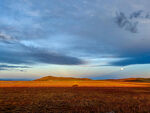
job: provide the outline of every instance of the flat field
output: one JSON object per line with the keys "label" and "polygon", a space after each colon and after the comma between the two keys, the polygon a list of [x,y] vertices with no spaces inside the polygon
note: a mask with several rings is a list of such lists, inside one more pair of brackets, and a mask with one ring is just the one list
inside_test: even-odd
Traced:
{"label": "flat field", "polygon": [[[17,81],[0,81],[0,113],[150,113],[150,90],[149,83],[135,83],[131,82],[129,83],[102,81],[72,82],[67,82],[63,81],[59,82],[41,82],[29,81],[25,82]],[[73,86],[76,85],[76,87]]]}
{"label": "flat field", "polygon": [[150,83],[138,82],[129,82],[113,81],[97,81],[91,80],[93,81],[0,81],[0,87],[71,87],[75,85],[77,85],[79,87],[150,87]]}

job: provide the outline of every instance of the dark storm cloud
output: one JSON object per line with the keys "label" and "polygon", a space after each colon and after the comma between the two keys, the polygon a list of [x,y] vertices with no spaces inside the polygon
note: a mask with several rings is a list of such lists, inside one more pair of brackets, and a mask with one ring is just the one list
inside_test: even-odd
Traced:
{"label": "dark storm cloud", "polygon": [[134,12],[130,15],[130,19],[137,18],[141,17],[142,12],[144,11],[140,10],[135,12]]}
{"label": "dark storm cloud", "polygon": [[6,51],[2,51],[0,49],[0,52],[3,54],[1,55],[0,56],[0,62],[2,63],[19,64],[32,64],[41,63],[52,64],[69,65],[76,65],[83,64],[85,63],[81,60],[75,57],[72,57],[58,54],[49,52],[47,51],[43,51],[41,48],[41,50],[34,48],[34,49],[32,48],[33,51],[29,51],[23,50],[23,52],[16,52]]}
{"label": "dark storm cloud", "polygon": [[137,19],[150,19],[149,13],[145,13],[143,10],[139,10],[137,11],[136,11],[130,14],[129,16],[125,15],[126,14],[122,12],[116,13],[116,16],[115,21],[117,25],[121,28],[125,28],[124,29],[131,32],[132,33],[137,33],[138,32],[138,28],[139,22]]}
{"label": "dark storm cloud", "polygon": [[33,51],[34,52],[30,53],[31,58],[32,57],[36,59],[32,59],[38,62],[50,64],[54,64],[67,65],[76,65],[83,64],[85,63],[81,60],[75,57],[67,56],[55,53],[53,53],[46,51],[41,50],[37,49],[36,51],[36,47],[34,50],[32,47]]}
{"label": "dark storm cloud", "polygon": [[[124,13],[120,12],[121,13],[117,13],[116,17],[116,21],[115,21],[119,27],[124,28],[124,29],[129,31],[133,33],[137,33],[138,29],[137,28],[138,22],[137,21],[135,22],[132,21],[127,17],[126,16]],[[131,18],[135,17],[139,17],[138,16],[137,14],[133,14],[132,13]]]}
{"label": "dark storm cloud", "polygon": [[[10,42],[13,42],[10,44],[4,44],[6,45],[3,47],[7,47],[7,48],[0,48],[0,54],[1,52],[0,58],[0,62],[2,63],[19,64],[32,64],[41,63],[52,64],[69,65],[76,65],[83,64],[85,63],[81,60],[75,57],[68,56],[52,52],[49,51],[45,49],[33,47],[31,46],[27,46],[23,44],[18,41],[11,40]],[[6,40],[6,39],[7,38],[3,39]],[[9,48],[10,49],[6,49],[8,48]]]}

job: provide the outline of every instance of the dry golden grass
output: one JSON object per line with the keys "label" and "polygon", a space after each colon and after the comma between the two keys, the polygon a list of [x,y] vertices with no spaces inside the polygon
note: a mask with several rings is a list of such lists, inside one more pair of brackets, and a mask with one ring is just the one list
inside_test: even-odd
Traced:
{"label": "dry golden grass", "polygon": [[150,87],[149,83],[118,82],[108,81],[54,81],[56,82],[51,81],[47,82],[35,81],[0,81],[0,113],[150,113]]}
{"label": "dry golden grass", "polygon": [[120,88],[114,87],[116,88],[110,87],[59,87],[55,88],[51,87],[37,87],[19,88],[14,87],[10,88],[0,88],[0,113],[150,113],[150,88],[147,87],[143,88],[132,88],[130,87],[126,88],[124,87]]}
{"label": "dry golden grass", "polygon": [[113,81],[0,81],[0,87],[72,87],[74,85],[78,85],[80,87],[150,87],[150,83],[136,82],[129,82]]}

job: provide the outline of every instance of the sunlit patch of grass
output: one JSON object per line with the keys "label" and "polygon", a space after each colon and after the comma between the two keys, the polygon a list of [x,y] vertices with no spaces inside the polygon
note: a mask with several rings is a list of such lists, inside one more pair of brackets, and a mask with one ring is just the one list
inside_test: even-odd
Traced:
{"label": "sunlit patch of grass", "polygon": [[150,87],[150,83],[136,82],[130,82],[114,81],[94,81],[90,80],[92,81],[0,81],[0,87],[72,87],[74,85],[78,85],[80,87]]}

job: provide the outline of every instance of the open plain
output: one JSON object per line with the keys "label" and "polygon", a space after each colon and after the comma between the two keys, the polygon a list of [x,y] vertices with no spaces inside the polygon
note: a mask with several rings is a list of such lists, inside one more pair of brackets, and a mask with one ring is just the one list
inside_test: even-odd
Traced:
{"label": "open plain", "polygon": [[109,81],[0,81],[0,113],[150,113],[150,83],[132,82]]}

